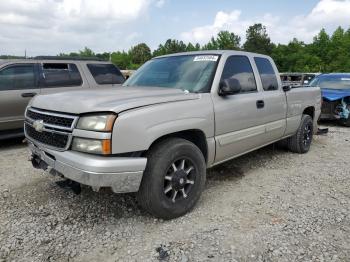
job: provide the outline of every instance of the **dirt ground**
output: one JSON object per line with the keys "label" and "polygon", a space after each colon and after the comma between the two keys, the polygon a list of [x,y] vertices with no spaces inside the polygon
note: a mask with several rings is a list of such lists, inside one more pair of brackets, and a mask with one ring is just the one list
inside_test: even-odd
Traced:
{"label": "dirt ground", "polygon": [[272,145],[209,170],[206,189],[195,209],[184,217],[170,221],[158,220],[139,209],[134,194],[116,195],[107,190],[97,193],[84,187],[80,196],[57,186],[55,182],[59,179],[31,167],[26,146],[19,140],[0,141],[0,261],[211,261],[350,261],[350,129],[328,124],[330,129],[328,135],[315,137],[310,153],[303,155],[295,154],[279,149]]}

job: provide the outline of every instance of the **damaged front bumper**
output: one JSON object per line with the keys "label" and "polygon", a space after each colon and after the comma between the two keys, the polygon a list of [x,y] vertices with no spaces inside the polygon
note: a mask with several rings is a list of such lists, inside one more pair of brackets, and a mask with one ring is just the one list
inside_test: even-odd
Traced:
{"label": "damaged front bumper", "polygon": [[95,191],[102,187],[110,187],[114,193],[120,193],[137,192],[139,188],[146,165],[148,159],[139,157],[109,157],[92,155],[71,151],[60,152],[38,146],[33,143],[28,141],[29,146],[32,156],[32,162],[34,167],[43,169],[45,170],[49,168],[51,173],[55,173],[73,181],[77,182],[81,184],[91,186]]}
{"label": "damaged front bumper", "polygon": [[330,120],[346,120],[350,118],[350,97],[346,97],[348,98],[343,98],[340,100],[330,101],[324,100],[322,104],[322,108],[321,119]]}

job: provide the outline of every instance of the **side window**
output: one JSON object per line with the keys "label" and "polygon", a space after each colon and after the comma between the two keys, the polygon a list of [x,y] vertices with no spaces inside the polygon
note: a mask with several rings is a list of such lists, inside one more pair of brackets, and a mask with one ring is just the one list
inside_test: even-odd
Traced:
{"label": "side window", "polygon": [[231,78],[237,80],[240,86],[241,86],[241,90],[240,93],[255,92],[257,91],[257,87],[252,67],[248,58],[249,57],[243,56],[230,56],[227,60],[225,64],[221,79],[222,80],[229,79]]}
{"label": "side window", "polygon": [[276,74],[269,60],[265,58],[257,57],[254,58],[254,59],[259,72],[263,87],[264,91],[269,91],[278,90],[278,82],[276,76]]}
{"label": "side window", "polygon": [[43,81],[43,85],[46,87],[61,87],[78,86],[82,85],[82,79],[78,69],[76,65],[71,63],[67,64],[68,63],[42,63]]}
{"label": "side window", "polygon": [[23,64],[21,65],[17,65],[9,66],[5,68],[0,71],[0,91],[5,90],[15,90],[28,89],[32,89],[37,87],[36,82],[35,72],[35,68],[34,64]]}
{"label": "side window", "polygon": [[90,72],[95,80],[97,84],[101,85],[108,84],[122,84],[125,80],[122,74],[119,70],[118,68],[111,64],[88,64],[87,66]]}

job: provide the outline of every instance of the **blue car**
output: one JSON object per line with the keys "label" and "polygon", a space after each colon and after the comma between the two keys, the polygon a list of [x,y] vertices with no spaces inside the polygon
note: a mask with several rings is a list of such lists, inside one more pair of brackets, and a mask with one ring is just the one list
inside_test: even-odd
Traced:
{"label": "blue car", "polygon": [[321,88],[323,101],[322,106],[321,119],[338,120],[342,124],[346,126],[350,127],[350,73],[331,73],[329,74],[322,74],[316,77],[311,81],[310,86],[317,86]]}

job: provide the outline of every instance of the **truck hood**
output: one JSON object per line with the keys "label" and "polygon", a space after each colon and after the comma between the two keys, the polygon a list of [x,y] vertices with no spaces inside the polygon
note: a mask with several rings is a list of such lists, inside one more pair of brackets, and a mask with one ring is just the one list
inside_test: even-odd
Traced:
{"label": "truck hood", "polygon": [[111,87],[109,88],[95,88],[91,89],[77,90],[45,95],[39,95],[33,98],[30,104],[30,106],[41,109],[74,114],[77,114],[93,112],[106,112],[106,111],[118,113],[127,110],[139,107],[163,103],[200,99],[200,94],[186,93],[180,89],[171,89],[154,87]]}
{"label": "truck hood", "polygon": [[331,89],[323,88],[321,89],[322,93],[322,97],[325,99],[329,101],[335,101],[346,97],[350,97],[350,88],[348,89],[336,90],[338,89]]}

